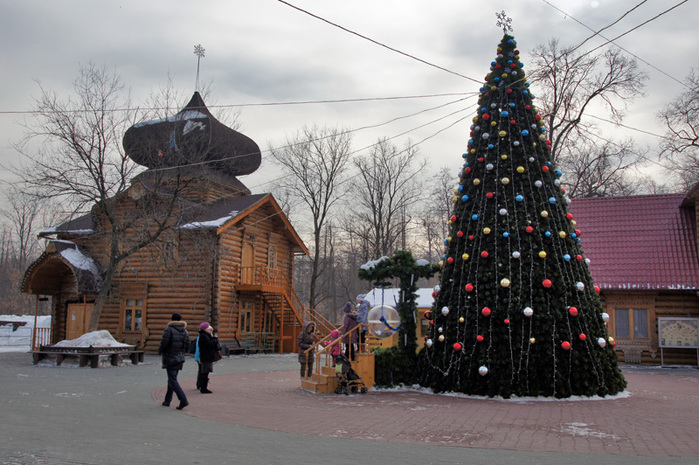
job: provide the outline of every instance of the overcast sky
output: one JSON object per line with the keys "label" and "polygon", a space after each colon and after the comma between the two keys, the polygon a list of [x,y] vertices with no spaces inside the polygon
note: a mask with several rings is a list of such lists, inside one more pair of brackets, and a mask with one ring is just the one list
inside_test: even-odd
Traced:
{"label": "overcast sky", "polygon": [[[240,131],[254,139],[262,149],[279,146],[304,125],[335,126],[351,129],[377,125],[477,93],[480,84],[383,48],[275,0],[224,0],[218,1],[132,0],[0,0],[1,83],[0,102],[0,162],[18,159],[10,144],[22,135],[17,121],[24,116],[7,112],[30,110],[39,90],[36,79],[45,87],[67,95],[80,65],[90,61],[116,68],[139,102],[173,76],[175,86],[189,97],[195,89],[196,67],[195,44],[201,44],[207,51],[201,63],[201,81],[213,82],[209,105],[240,105]],[[474,0],[288,0],[292,4],[381,43],[464,76],[483,81],[503,33],[496,25],[495,13],[504,9],[511,20],[526,71],[533,47],[558,37],[562,45],[575,45],[592,35],[589,29],[603,29],[638,4],[643,4],[603,34],[608,38],[619,36],[683,0],[504,0],[499,2]],[[645,64],[638,63],[650,76],[645,98],[637,100],[629,109],[626,125],[656,133],[662,132],[654,115],[684,88],[672,78],[682,81],[698,60],[697,30],[699,3],[690,1],[618,40],[618,44],[670,77]],[[401,147],[407,139],[420,143],[420,152],[430,160],[432,172],[445,165],[457,171],[465,148],[476,98],[470,97],[463,101],[354,134],[354,149],[360,149],[383,137],[399,136],[393,142]],[[256,173],[242,180],[255,192],[266,192],[276,171],[268,158]],[[271,103],[418,96],[436,94],[462,94],[466,95],[343,103],[318,103],[298,105],[260,105]],[[653,151],[656,138],[629,132]],[[588,51],[605,41],[599,37],[587,42],[580,51]],[[613,129],[601,129],[612,136]]]}

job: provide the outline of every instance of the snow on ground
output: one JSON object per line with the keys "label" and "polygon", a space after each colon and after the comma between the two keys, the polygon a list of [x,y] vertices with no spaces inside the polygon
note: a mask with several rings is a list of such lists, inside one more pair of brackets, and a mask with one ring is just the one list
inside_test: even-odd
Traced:
{"label": "snow on ground", "polygon": [[115,340],[108,330],[101,330],[99,331],[95,331],[84,334],[78,338],[71,340],[64,340],[52,345],[55,347],[125,347],[131,346],[129,344],[121,343]]}
{"label": "snow on ground", "polygon": [[[0,326],[0,352],[25,352],[30,350],[32,335],[34,324],[34,315],[0,315],[0,321],[8,323]],[[39,316],[37,319],[37,328],[51,328],[51,316]],[[26,325],[16,327],[12,324],[7,322],[24,322]]]}

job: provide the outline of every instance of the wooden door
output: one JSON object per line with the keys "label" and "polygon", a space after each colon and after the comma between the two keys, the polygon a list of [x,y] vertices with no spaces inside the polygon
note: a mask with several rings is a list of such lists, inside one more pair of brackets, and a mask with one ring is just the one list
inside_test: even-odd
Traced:
{"label": "wooden door", "polygon": [[242,248],[241,267],[241,284],[256,284],[254,281],[254,247],[249,243],[245,243]]}
{"label": "wooden door", "polygon": [[94,306],[92,303],[71,303],[73,304],[68,304],[66,328],[66,339],[69,340],[75,339],[85,334],[88,330],[90,320]]}

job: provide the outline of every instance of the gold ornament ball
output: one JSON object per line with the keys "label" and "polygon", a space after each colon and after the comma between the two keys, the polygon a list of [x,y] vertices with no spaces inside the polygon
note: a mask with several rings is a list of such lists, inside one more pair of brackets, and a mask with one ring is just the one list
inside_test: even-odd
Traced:
{"label": "gold ornament ball", "polygon": [[541,217],[546,218],[549,216],[549,215],[548,211],[545,210],[540,213]]}
{"label": "gold ornament ball", "polygon": [[483,230],[483,232],[486,236],[487,235],[491,233],[491,229],[489,227],[485,227]]}
{"label": "gold ornament ball", "polygon": [[516,170],[517,170],[517,172],[521,174],[525,172],[525,168],[522,166],[518,166]]}
{"label": "gold ornament ball", "polygon": [[499,132],[499,136],[501,137],[505,137],[507,134],[507,132],[503,130]]}
{"label": "gold ornament ball", "polygon": [[559,237],[561,238],[565,238],[567,235],[565,231],[560,231],[559,233]]}
{"label": "gold ornament ball", "polygon": [[462,323],[464,323],[465,320],[463,316],[459,318],[459,322]]}
{"label": "gold ornament ball", "polygon": [[439,341],[442,342],[443,342],[445,338],[444,335],[440,335],[438,338]]}
{"label": "gold ornament ball", "polygon": [[497,122],[493,121],[491,122],[491,126],[493,126],[493,127],[497,125]]}
{"label": "gold ornament ball", "polygon": [[510,280],[506,278],[503,278],[500,282],[500,284],[501,286],[506,288],[510,286]]}
{"label": "gold ornament ball", "polygon": [[473,181],[473,185],[478,186],[480,183],[481,182],[479,178],[475,178]]}
{"label": "gold ornament ball", "polygon": [[455,205],[458,201],[458,198],[457,197],[453,197],[452,201]]}
{"label": "gold ornament ball", "polygon": [[538,255],[539,255],[540,258],[546,258],[547,254],[545,251],[540,251]]}
{"label": "gold ornament ball", "polygon": [[502,154],[501,157],[502,160],[506,160],[508,159],[508,155],[506,154]]}
{"label": "gold ornament ball", "polygon": [[536,339],[533,337],[529,339],[530,343],[532,344],[536,342]]}
{"label": "gold ornament ball", "polygon": [[443,267],[444,263],[443,259],[442,261],[441,259],[438,263],[439,266],[442,267]]}
{"label": "gold ornament ball", "polygon": [[510,181],[509,178],[505,177],[503,178],[502,178],[501,182],[504,186],[505,185],[509,184]]}

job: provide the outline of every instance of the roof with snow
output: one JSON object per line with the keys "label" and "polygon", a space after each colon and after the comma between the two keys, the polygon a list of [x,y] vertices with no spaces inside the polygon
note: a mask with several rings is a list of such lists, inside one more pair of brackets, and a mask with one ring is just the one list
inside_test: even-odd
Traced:
{"label": "roof with snow", "polygon": [[250,174],[260,166],[261,156],[259,146],[250,138],[224,125],[212,116],[199,93],[195,92],[190,101],[179,113],[165,118],[138,123],[127,130],[123,139],[123,144],[126,154],[138,164],[151,168],[167,168],[196,165],[203,166],[235,176]]}
{"label": "roof with snow", "polygon": [[77,292],[84,294],[91,294],[99,292],[102,282],[101,268],[95,260],[83,254],[74,242],[63,240],[51,240],[42,255],[29,266],[25,273],[22,284],[22,292],[26,293],[47,295],[52,294],[58,289],[66,270],[71,269],[76,278]]}
{"label": "roof with snow", "polygon": [[691,190],[689,195],[679,194],[651,195],[573,199],[569,207],[581,232],[581,243],[585,257],[591,261],[589,267],[595,283],[603,290],[622,289],[628,290],[669,289],[681,289],[694,290],[699,289],[699,258],[697,252],[697,223],[694,202],[687,201],[693,195]]}

